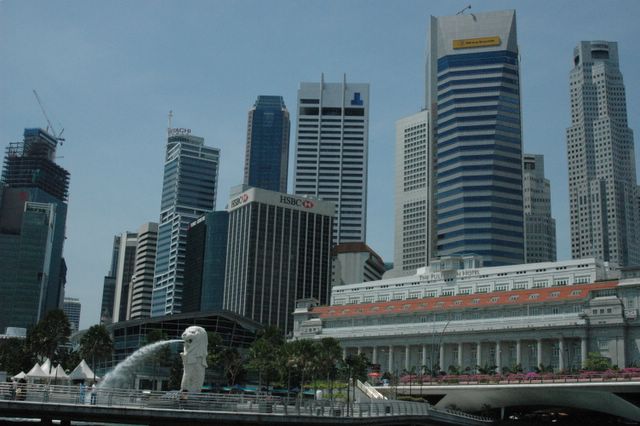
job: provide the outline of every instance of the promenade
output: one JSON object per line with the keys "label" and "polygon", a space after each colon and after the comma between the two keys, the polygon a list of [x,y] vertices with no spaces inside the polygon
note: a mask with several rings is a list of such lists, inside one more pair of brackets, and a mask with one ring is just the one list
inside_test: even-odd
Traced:
{"label": "promenade", "polygon": [[346,403],[342,401],[289,399],[267,395],[219,394],[208,393],[184,394],[177,392],[158,392],[118,389],[98,389],[94,396],[88,389],[82,393],[78,386],[54,386],[35,384],[26,385],[18,393],[13,393],[10,384],[1,384],[0,389],[0,411],[5,418],[14,417],[40,419],[45,425],[54,420],[60,420],[63,425],[75,421],[87,421],[115,423],[161,425],[180,424],[209,424],[215,419],[216,424],[223,425],[301,424],[316,425],[344,424],[357,425],[444,425],[448,424],[469,425],[485,425],[493,423],[491,419],[450,410],[437,409],[425,403],[388,400]]}

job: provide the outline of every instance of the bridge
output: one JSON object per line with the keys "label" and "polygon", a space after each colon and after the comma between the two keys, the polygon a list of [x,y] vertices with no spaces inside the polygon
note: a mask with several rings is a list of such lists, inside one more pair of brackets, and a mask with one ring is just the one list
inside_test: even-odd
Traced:
{"label": "bridge", "polygon": [[640,422],[640,377],[606,377],[601,375],[596,377],[574,376],[561,376],[545,378],[509,380],[505,377],[493,380],[488,375],[481,379],[431,380],[426,383],[403,383],[397,386],[376,386],[376,390],[389,397],[397,397],[403,395],[422,396],[437,409],[452,407],[467,412],[479,412],[488,407],[504,409],[510,407],[533,407],[537,406],[564,407],[596,411]]}
{"label": "bridge", "polygon": [[463,412],[436,408],[426,403],[385,400],[374,400],[346,403],[342,401],[289,399],[267,395],[244,395],[203,393],[194,394],[117,389],[98,389],[95,395],[76,386],[55,386],[36,384],[23,385],[15,391],[10,384],[1,384],[0,389],[0,413],[3,418],[23,418],[40,419],[42,424],[51,424],[53,420],[59,420],[62,425],[69,425],[71,421],[83,421],[134,424],[165,425],[186,424],[211,424],[213,418],[217,424],[226,426],[295,424],[318,425],[442,425],[459,425],[484,426],[494,423],[492,419],[467,414]]}

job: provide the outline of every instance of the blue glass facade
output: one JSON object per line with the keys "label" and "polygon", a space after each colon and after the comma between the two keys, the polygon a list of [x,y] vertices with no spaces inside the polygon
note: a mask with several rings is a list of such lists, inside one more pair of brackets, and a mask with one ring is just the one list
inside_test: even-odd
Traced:
{"label": "blue glass facade", "polygon": [[177,134],[168,137],[164,173],[160,220],[158,231],[157,249],[151,305],[151,317],[159,316],[181,312],[182,291],[187,232],[190,224],[200,216],[215,209],[220,151],[216,148],[204,146],[204,139],[188,134]]}
{"label": "blue glass facade", "polygon": [[[445,20],[462,20],[467,27],[451,27],[451,22],[441,23],[439,18],[435,19],[438,30],[431,33],[438,35],[436,58],[431,64],[431,97],[436,125],[434,133],[436,155],[435,166],[435,179],[437,234],[437,252],[439,256],[473,254],[482,255],[486,266],[524,263],[524,243],[522,189],[522,151],[518,54],[515,39],[515,15],[503,12],[479,15],[475,22],[466,16],[449,17]],[[453,40],[485,36],[497,34],[498,47],[487,49],[449,47]],[[495,23],[503,17],[508,29],[501,33]]]}
{"label": "blue glass facade", "polygon": [[244,181],[245,185],[286,193],[287,189],[289,141],[290,137],[290,120],[288,111],[281,96],[259,96],[249,114],[248,123]]}

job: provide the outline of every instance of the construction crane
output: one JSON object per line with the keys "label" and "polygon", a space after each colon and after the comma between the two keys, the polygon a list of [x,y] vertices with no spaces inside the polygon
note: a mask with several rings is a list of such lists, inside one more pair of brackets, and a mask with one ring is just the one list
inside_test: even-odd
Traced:
{"label": "construction crane", "polygon": [[48,116],[41,100],[36,90],[33,88],[33,92],[39,105],[42,112],[48,124],[47,131],[51,131],[55,139],[62,145],[65,140],[62,136],[64,131],[64,127],[58,134],[55,130]]}
{"label": "construction crane", "polygon": [[455,14],[458,15],[463,14],[466,10],[471,9],[471,5],[467,5],[467,6]]}

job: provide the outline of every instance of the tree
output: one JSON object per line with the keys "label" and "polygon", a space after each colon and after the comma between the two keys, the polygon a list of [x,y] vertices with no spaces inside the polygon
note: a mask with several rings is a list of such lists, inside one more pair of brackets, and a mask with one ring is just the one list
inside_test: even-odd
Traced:
{"label": "tree", "polygon": [[53,362],[57,360],[59,349],[62,345],[66,344],[71,333],[69,322],[63,311],[58,309],[50,311],[44,316],[45,317],[27,332],[27,345],[28,351],[40,358],[48,358]]}
{"label": "tree", "polygon": [[611,362],[609,358],[602,356],[597,352],[589,352],[587,356],[586,364],[585,365],[585,369],[591,371],[604,371],[611,368]]}
{"label": "tree", "polygon": [[214,332],[207,332],[208,340],[208,345],[207,349],[208,353],[207,358],[207,363],[210,368],[215,368],[220,363],[221,359],[221,355],[224,348],[223,343],[223,339],[218,333]]}
{"label": "tree", "polygon": [[361,354],[347,356],[342,362],[342,366],[341,370],[345,379],[354,378],[365,382],[367,375],[367,371],[369,367],[370,363],[367,357],[363,353],[359,353]]}
{"label": "tree", "polygon": [[284,343],[284,339],[279,329],[274,326],[270,326],[260,331],[256,340],[252,345],[249,351],[248,364],[249,369],[258,370],[259,382],[259,386],[261,389],[264,378],[268,387],[272,381],[276,379],[279,365],[278,352]]}
{"label": "tree", "polygon": [[93,371],[95,375],[96,361],[105,360],[111,357],[113,349],[113,342],[107,328],[103,325],[94,325],[88,329],[86,333],[80,338],[80,355],[85,359],[91,359]]}
{"label": "tree", "polygon": [[244,369],[244,361],[241,355],[236,348],[225,348],[221,353],[221,360],[223,365],[224,373],[227,379],[230,386],[233,386],[242,374]]}
{"label": "tree", "polygon": [[337,371],[337,366],[342,356],[342,350],[338,340],[328,337],[330,338],[324,338],[315,344],[316,346],[316,358],[318,373],[326,378],[329,385],[330,393],[330,399],[333,399],[333,382],[335,379]]}
{"label": "tree", "polygon": [[17,338],[1,339],[0,342],[0,369],[7,371],[10,375],[14,375],[20,372],[21,370],[26,372],[30,369],[34,362],[33,356],[28,353],[24,339]]}

